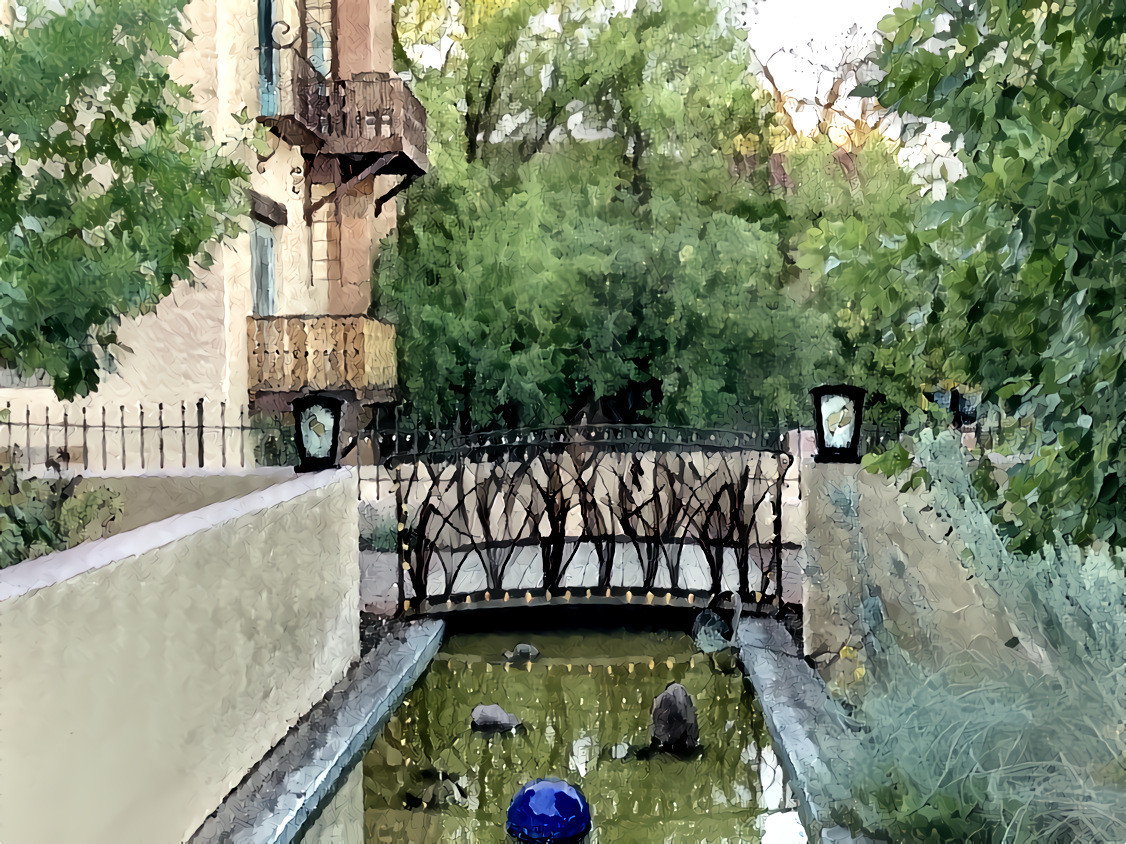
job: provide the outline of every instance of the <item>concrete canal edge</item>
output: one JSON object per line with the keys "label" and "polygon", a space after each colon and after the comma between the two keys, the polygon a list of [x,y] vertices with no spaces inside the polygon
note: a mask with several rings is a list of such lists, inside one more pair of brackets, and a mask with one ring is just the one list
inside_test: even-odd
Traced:
{"label": "concrete canal edge", "polygon": [[854,836],[844,827],[833,824],[824,808],[813,799],[810,787],[811,777],[828,771],[822,748],[847,739],[848,728],[833,713],[830,697],[823,680],[805,660],[787,629],[776,620],[760,617],[745,617],[739,622],[738,637],[740,657],[745,675],[752,684],[778,757],[798,801],[798,813],[811,841],[819,841],[825,844],[877,844],[872,839]]}
{"label": "concrete canal edge", "polygon": [[376,737],[436,655],[444,638],[445,623],[434,618],[389,626],[387,634],[353,666],[345,677],[276,744],[191,837],[188,844],[290,844],[299,840],[322,807],[327,804],[348,773],[370,747]]}

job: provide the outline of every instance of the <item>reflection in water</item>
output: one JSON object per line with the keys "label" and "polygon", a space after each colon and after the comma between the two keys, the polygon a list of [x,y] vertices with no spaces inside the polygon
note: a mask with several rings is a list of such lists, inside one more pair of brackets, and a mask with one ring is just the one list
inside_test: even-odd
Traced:
{"label": "reflection in water", "polygon": [[[765,739],[761,713],[739,673],[718,673],[708,658],[696,652],[686,634],[568,632],[454,636],[376,742],[363,763],[366,842],[504,842],[504,820],[510,800],[523,783],[541,777],[556,776],[578,785],[590,802],[594,820],[591,842],[706,842],[712,844],[761,841],[764,811],[783,808],[788,802],[774,753],[760,751]],[[695,701],[700,727],[701,750],[685,760],[648,752],[650,703],[671,682],[683,683]],[[470,731],[470,711],[479,703],[496,703],[525,722],[524,732],[489,737]],[[543,657],[532,664],[506,665],[502,654],[524,640],[538,647]]]}
{"label": "reflection in water", "polygon": [[356,766],[345,777],[337,792],[321,810],[317,817],[301,839],[302,844],[364,844],[364,799],[362,766]]}

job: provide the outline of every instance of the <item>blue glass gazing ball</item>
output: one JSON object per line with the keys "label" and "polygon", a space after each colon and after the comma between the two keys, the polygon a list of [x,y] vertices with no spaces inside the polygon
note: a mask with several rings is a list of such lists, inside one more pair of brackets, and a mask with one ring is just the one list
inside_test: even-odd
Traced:
{"label": "blue glass gazing ball", "polygon": [[559,779],[547,778],[532,781],[521,788],[513,798],[508,811],[506,831],[520,842],[570,842],[578,840],[591,829],[591,816],[589,806],[585,798],[578,789]]}

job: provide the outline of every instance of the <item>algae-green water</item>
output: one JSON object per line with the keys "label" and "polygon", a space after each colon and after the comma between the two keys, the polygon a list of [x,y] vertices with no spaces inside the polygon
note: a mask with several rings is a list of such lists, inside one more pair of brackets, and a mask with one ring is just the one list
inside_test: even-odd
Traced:
{"label": "algae-green water", "polygon": [[[565,633],[527,632],[453,635],[364,759],[365,842],[505,842],[504,824],[510,799],[524,782],[549,775],[577,784],[590,802],[595,826],[589,840],[603,844],[620,842],[733,844],[759,841],[760,749],[765,740],[761,712],[738,671],[696,651],[689,636],[672,632],[618,633],[573,630]],[[651,702],[671,682],[682,683],[696,702],[701,749],[686,760],[648,752]],[[525,731],[489,737],[470,730],[470,714],[477,703],[497,703],[524,721]],[[542,653],[538,662],[506,666],[503,654],[522,641],[534,645]]]}

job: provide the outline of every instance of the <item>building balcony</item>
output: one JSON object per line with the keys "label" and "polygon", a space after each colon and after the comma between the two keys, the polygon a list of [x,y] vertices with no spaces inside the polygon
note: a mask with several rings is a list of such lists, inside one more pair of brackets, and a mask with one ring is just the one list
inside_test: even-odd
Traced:
{"label": "building balcony", "polygon": [[403,81],[395,75],[375,72],[356,75],[346,80],[328,80],[294,50],[282,50],[280,83],[276,92],[263,99],[260,121],[269,126],[286,142],[309,154],[370,158],[388,154],[397,154],[391,166],[381,172],[420,176],[429,168],[426,153],[426,117],[424,108]]}
{"label": "building balcony", "polygon": [[315,391],[353,391],[359,399],[374,401],[393,399],[397,382],[396,333],[393,325],[360,316],[277,316],[248,318],[249,344],[249,390],[253,393],[269,392],[292,393]]}

